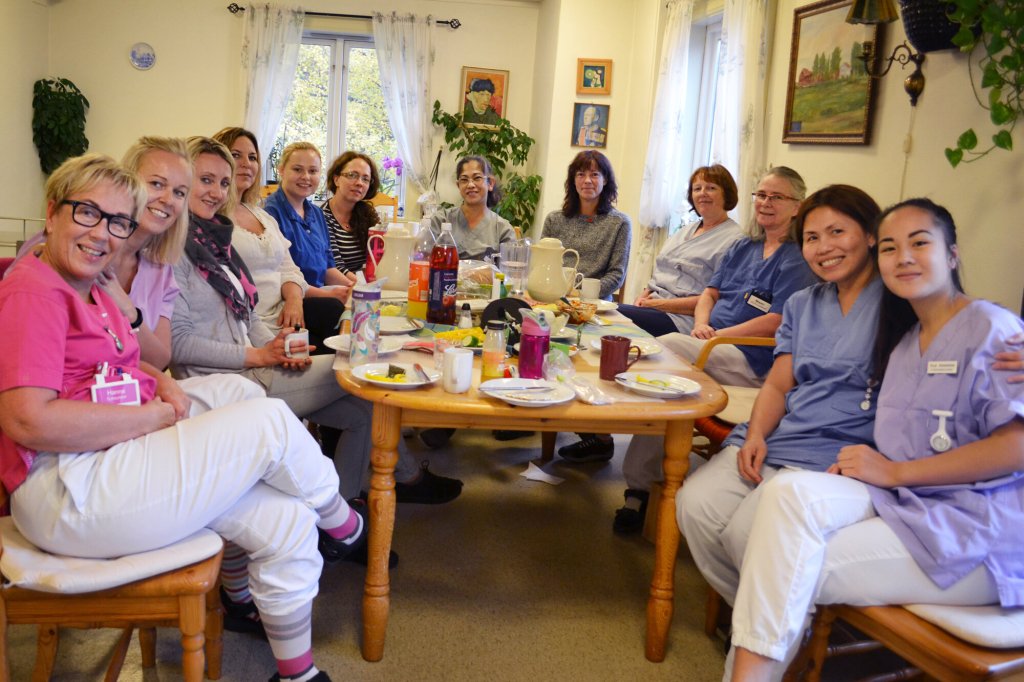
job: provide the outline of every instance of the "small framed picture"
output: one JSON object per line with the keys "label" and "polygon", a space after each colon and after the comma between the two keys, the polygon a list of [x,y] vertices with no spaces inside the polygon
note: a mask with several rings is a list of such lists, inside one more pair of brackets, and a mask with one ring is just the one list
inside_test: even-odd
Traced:
{"label": "small framed picture", "polygon": [[582,147],[605,148],[607,144],[608,123],[610,110],[610,105],[587,103],[574,103],[574,109],[571,142],[571,146]]}
{"label": "small framed picture", "polygon": [[461,75],[462,91],[461,95],[463,122],[467,127],[484,128],[497,128],[500,118],[506,118],[507,106],[509,71],[463,66]]}
{"label": "small framed picture", "polygon": [[612,59],[580,58],[577,64],[577,78],[576,93],[582,95],[610,95],[611,91],[612,67]]}

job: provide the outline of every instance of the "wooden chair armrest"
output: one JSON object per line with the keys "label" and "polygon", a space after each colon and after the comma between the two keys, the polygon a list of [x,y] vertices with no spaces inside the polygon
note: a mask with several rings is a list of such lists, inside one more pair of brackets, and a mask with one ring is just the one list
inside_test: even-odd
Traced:
{"label": "wooden chair armrest", "polygon": [[699,370],[702,370],[711,352],[716,346],[724,344],[737,345],[768,346],[775,346],[775,341],[774,337],[753,337],[731,336],[719,336],[706,341],[694,363],[694,367]]}

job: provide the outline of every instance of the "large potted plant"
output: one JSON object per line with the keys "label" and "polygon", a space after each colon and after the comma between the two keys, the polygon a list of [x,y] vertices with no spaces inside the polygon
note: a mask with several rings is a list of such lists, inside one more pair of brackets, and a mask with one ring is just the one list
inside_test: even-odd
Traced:
{"label": "large potted plant", "polygon": [[465,127],[461,113],[451,114],[442,109],[439,102],[435,101],[433,111],[433,123],[444,128],[446,143],[449,151],[459,155],[480,155],[488,159],[500,183],[503,197],[493,210],[525,233],[532,226],[540,196],[541,175],[523,175],[513,169],[523,167],[535,140],[503,118],[499,119],[496,128]]}
{"label": "large potted plant", "polygon": [[34,143],[37,149],[43,173],[49,174],[68,158],[83,154],[88,148],[88,140],[85,134],[85,120],[89,102],[73,82],[64,78],[51,79],[40,79],[34,83],[32,127]]}
{"label": "large potted plant", "polygon": [[[972,87],[979,105],[989,111],[991,122],[998,129],[991,136],[991,144],[979,146],[979,137],[972,127],[959,136],[956,146],[945,150],[948,161],[955,168],[959,163],[976,161],[995,149],[1013,150],[1013,132],[1018,120],[1024,113],[1024,15],[1024,0],[949,0],[948,17],[960,27],[952,40],[962,51],[970,55],[968,66],[972,75]],[[974,66],[972,62],[975,56],[982,75],[979,83],[974,78]]]}

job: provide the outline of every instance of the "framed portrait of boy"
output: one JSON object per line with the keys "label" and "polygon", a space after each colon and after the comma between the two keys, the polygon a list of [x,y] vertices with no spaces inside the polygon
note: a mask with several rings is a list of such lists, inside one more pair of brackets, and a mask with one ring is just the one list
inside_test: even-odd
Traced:
{"label": "framed portrait of boy", "polygon": [[484,128],[496,128],[501,118],[506,118],[508,99],[509,71],[475,67],[463,66],[461,76],[462,89],[461,100],[461,109],[463,116],[463,122],[467,127]]}
{"label": "framed portrait of boy", "polygon": [[612,67],[612,59],[580,58],[577,64],[577,76],[576,93],[580,95],[610,95],[611,91]]}
{"label": "framed portrait of boy", "polygon": [[571,145],[578,147],[605,148],[607,144],[608,125],[610,106],[590,103],[574,103],[574,109]]}

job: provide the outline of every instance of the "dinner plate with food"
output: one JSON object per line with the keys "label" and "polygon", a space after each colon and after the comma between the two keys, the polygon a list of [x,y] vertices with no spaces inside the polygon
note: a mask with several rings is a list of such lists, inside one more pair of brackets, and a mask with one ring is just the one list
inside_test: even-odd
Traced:
{"label": "dinner plate with food", "polygon": [[699,393],[701,389],[697,382],[687,378],[661,372],[628,371],[616,375],[615,380],[619,385],[644,396],[660,398],[676,398]]}
{"label": "dinner plate with food", "polygon": [[441,377],[441,373],[429,367],[425,367],[417,363],[370,363],[355,367],[351,370],[354,377],[371,384],[388,388],[407,389],[430,385],[438,381]]}

